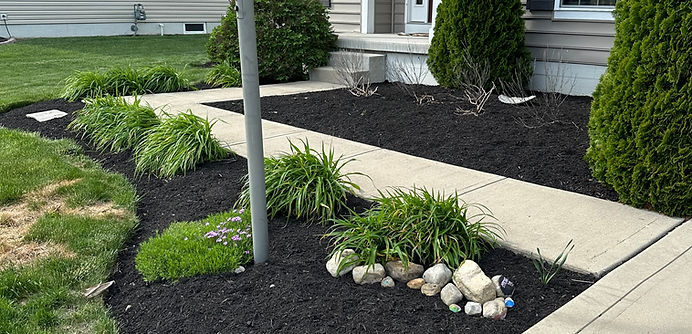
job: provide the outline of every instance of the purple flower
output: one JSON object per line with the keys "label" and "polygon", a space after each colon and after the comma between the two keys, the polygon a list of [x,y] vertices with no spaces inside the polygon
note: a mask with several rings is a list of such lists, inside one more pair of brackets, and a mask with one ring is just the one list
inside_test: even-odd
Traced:
{"label": "purple flower", "polygon": [[235,216],[237,217],[234,217],[230,220],[234,222],[238,222],[242,221],[242,218],[239,216]]}
{"label": "purple flower", "polygon": [[240,241],[241,239],[239,235],[234,235],[231,239],[231,240],[236,241]]}
{"label": "purple flower", "polygon": [[206,225],[204,226],[209,226],[210,223],[208,222],[204,224]]}
{"label": "purple flower", "polygon": [[245,210],[246,209],[242,208],[238,211],[239,214],[243,214]]}
{"label": "purple flower", "polygon": [[222,239],[220,238],[215,241],[218,243],[222,242]]}
{"label": "purple flower", "polygon": [[214,231],[210,231],[205,234],[206,239],[207,238],[212,238],[218,236],[218,233]]}
{"label": "purple flower", "polygon": [[251,253],[250,252],[246,250],[244,253],[247,254]]}
{"label": "purple flower", "polygon": [[229,242],[225,241],[224,240],[223,245],[227,245],[228,243]]}

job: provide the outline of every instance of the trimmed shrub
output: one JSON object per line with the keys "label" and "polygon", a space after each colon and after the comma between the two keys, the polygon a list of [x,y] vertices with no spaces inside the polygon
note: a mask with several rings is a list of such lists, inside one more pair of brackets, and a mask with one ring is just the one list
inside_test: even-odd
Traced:
{"label": "trimmed shrub", "polygon": [[194,115],[190,109],[188,112],[167,118],[158,126],[152,128],[146,132],[144,141],[134,149],[135,173],[139,175],[150,172],[160,177],[172,177],[179,173],[184,173],[195,168],[200,163],[224,159],[233,152],[223,146],[212,136],[211,129],[215,123]]}
{"label": "trimmed shrub", "polygon": [[122,67],[114,67],[103,73],[96,71],[79,71],[65,79],[65,87],[61,97],[69,101],[74,101],[80,98],[92,98],[107,95],[140,95],[148,93],[162,93],[186,90],[191,88],[189,80],[177,70],[170,66],[159,65],[137,69],[128,66]]}
{"label": "trimmed shrub", "polygon": [[[510,81],[515,74],[530,69],[530,55],[524,44],[524,22],[521,17],[523,13],[521,2],[517,0],[445,0],[438,6],[433,38],[430,45],[427,63],[430,71],[441,86],[459,88],[459,72],[469,70],[465,67],[487,65],[489,76],[488,84],[499,80]],[[468,58],[475,60],[478,64],[470,64],[464,60],[464,48],[469,48]]]}
{"label": "trimmed shrub", "polygon": [[161,123],[155,112],[151,107],[140,105],[140,100],[136,98],[132,104],[127,103],[122,97],[105,96],[100,98],[87,99],[85,107],[76,113],[76,118],[68,125],[68,129],[82,133],[82,138],[87,137],[98,150],[103,151],[119,152],[123,150],[133,148],[142,141],[147,130]]}
{"label": "trimmed shrub", "polygon": [[[355,214],[350,218],[336,220],[326,236],[331,238],[334,249],[330,255],[340,253],[347,248],[355,249],[358,256],[352,259],[352,263],[361,262],[370,265],[399,259],[407,263],[411,261],[425,265],[429,265],[443,261],[452,268],[457,268],[464,259],[478,260],[484,252],[495,245],[503,232],[499,225],[486,219],[493,219],[485,207],[478,205],[460,204],[457,194],[446,196],[423,189],[409,189],[395,188],[385,193],[380,192],[380,197],[374,200],[379,204],[362,215]],[[479,213],[470,216],[470,207]]]}
{"label": "trimmed shrub", "polygon": [[191,222],[177,222],[170,225],[163,233],[159,233],[142,243],[135,259],[136,268],[143,276],[146,281],[165,280],[177,280],[184,277],[191,277],[197,275],[230,272],[252,260],[252,242],[249,210],[241,210],[211,215],[203,220]]}
{"label": "trimmed shrub", "polygon": [[669,215],[692,216],[692,80],[692,2],[675,0],[630,0],[617,2],[615,13],[616,23],[616,37],[608,62],[608,68],[598,85],[594,94],[589,125],[590,146],[586,155],[595,178],[613,186],[618,193],[622,202],[641,207],[646,206]]}
{"label": "trimmed shrub", "polygon": [[[322,152],[318,152],[310,147],[308,141],[302,141],[303,145],[302,149],[289,141],[291,152],[277,157],[265,158],[265,179],[268,216],[271,218],[284,213],[291,217],[302,218],[319,221],[325,223],[327,219],[334,218],[346,205],[346,194],[352,194],[360,187],[351,181],[350,176],[363,174],[358,173],[342,173],[342,168],[354,159],[344,161],[334,157],[333,151],[325,152],[322,146]],[[250,203],[249,180],[246,176],[239,200],[239,206],[248,207]]]}
{"label": "trimmed shrub", "polygon": [[[300,79],[304,79],[310,69],[321,66],[327,63],[330,51],[336,48],[336,36],[332,32],[331,25],[328,21],[326,9],[317,0],[256,0],[255,5],[255,15],[257,38],[258,66],[260,79],[274,81],[286,81]],[[240,69],[240,63],[236,12],[231,6],[221,24],[214,29],[206,46],[208,55],[211,60],[220,63],[226,61],[236,69]]]}
{"label": "trimmed shrub", "polygon": [[207,74],[205,82],[210,85],[217,87],[221,87],[225,88],[230,87],[240,87],[242,82],[241,77],[241,73],[227,62],[222,62],[222,63],[215,65]]}

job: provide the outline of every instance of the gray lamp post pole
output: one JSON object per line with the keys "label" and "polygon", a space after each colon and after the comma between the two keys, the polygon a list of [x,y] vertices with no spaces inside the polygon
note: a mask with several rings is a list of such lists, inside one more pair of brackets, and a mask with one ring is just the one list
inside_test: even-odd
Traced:
{"label": "gray lamp post pole", "polygon": [[268,258],[268,230],[266,204],[265,178],[260,103],[256,35],[254,15],[254,5],[253,0],[236,0],[236,7],[241,64],[245,127],[248,156],[248,165],[250,188],[250,193],[253,245],[253,250],[255,263],[264,263]]}

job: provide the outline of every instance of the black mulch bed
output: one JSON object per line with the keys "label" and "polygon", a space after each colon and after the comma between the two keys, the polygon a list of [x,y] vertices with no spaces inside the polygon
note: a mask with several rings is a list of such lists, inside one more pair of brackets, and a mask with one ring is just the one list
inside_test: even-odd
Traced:
{"label": "black mulch bed", "polygon": [[[511,106],[500,103],[493,95],[486,105],[486,112],[478,116],[458,114],[456,108],[471,109],[470,105],[459,98],[460,93],[440,87],[420,86],[417,92],[433,96],[435,101],[418,106],[411,97],[403,94],[394,84],[377,85],[377,94],[368,98],[354,96],[344,89],[293,95],[262,98],[262,118],[417,156],[552,187],[615,201],[619,198],[613,189],[594,180],[587,164],[583,158],[589,143],[587,128],[591,99],[587,97],[569,97],[561,107],[557,118],[560,122],[529,129],[517,123],[519,119],[536,126],[533,118]],[[242,112],[242,101],[225,101],[208,105],[236,112]]]}
{"label": "black mulch bed", "polygon": [[[162,283],[146,284],[134,268],[137,245],[176,220],[194,220],[231,208],[238,195],[241,177],[247,172],[245,159],[206,164],[185,176],[179,176],[169,180],[154,178],[133,178],[133,166],[130,153],[113,154],[99,154],[85,146],[85,152],[110,170],[123,173],[134,183],[141,198],[138,204],[139,228],[119,256],[117,267],[111,278],[117,282],[104,299],[124,333],[264,333],[275,332],[300,333],[399,332],[434,333],[470,330],[480,333],[521,333],[591,285],[574,280],[594,280],[590,277],[563,270],[547,287],[541,286],[530,260],[502,249],[493,250],[479,263],[488,275],[504,274],[515,282],[518,290],[514,297],[517,305],[503,322],[451,313],[438,297],[426,297],[399,284],[393,289],[384,289],[378,285],[358,286],[348,277],[333,279],[325,270],[326,244],[320,237],[326,229],[318,225],[310,226],[283,218],[270,222],[271,249],[268,264],[249,266],[244,274],[211,275],[182,280],[176,284]],[[41,124],[25,117],[26,113],[55,108],[67,111],[78,110],[83,104],[54,100],[19,108],[0,115],[0,126],[39,132],[49,138],[76,138],[64,128],[73,116]],[[368,203],[351,198],[351,207],[361,208]]]}

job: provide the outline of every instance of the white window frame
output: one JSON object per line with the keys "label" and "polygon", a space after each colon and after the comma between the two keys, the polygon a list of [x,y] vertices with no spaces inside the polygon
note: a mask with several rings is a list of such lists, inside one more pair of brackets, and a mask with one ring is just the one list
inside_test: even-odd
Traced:
{"label": "white window frame", "polygon": [[615,8],[614,6],[570,6],[562,7],[562,0],[554,0],[554,7],[553,18],[560,20],[579,20],[602,21],[613,22],[614,18],[612,13]]}
{"label": "white window frame", "polygon": [[[207,28],[206,23],[200,22],[186,22],[188,23],[183,23],[183,34],[206,34],[207,32]],[[201,24],[203,28],[203,30],[201,31],[190,31],[186,30],[186,25],[196,25]]]}

